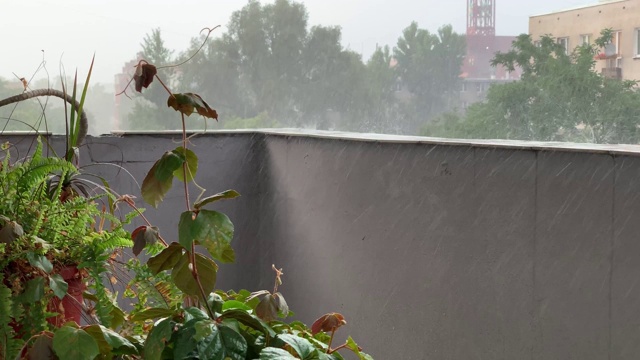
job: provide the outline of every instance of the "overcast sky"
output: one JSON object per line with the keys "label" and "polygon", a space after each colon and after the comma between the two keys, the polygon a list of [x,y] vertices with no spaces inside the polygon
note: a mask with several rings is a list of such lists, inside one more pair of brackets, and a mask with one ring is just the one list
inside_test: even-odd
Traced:
{"label": "overcast sky", "polygon": [[[114,74],[120,72],[124,63],[134,57],[145,34],[160,26],[168,47],[180,52],[186,48],[191,37],[196,36],[201,28],[221,24],[224,30],[231,14],[247,3],[243,0],[152,0],[0,0],[0,78],[15,79],[13,72],[20,77],[30,78],[44,57],[51,77],[57,76],[61,62],[69,75],[77,68],[80,76],[84,76],[89,66],[92,54],[96,52],[96,60],[92,82],[112,83]],[[393,46],[404,28],[416,20],[423,29],[435,30],[443,24],[452,24],[457,32],[465,32],[466,0],[303,0],[309,13],[309,24],[340,25],[343,31],[343,45],[368,57],[377,44]],[[528,16],[595,2],[597,0],[497,0],[497,35],[515,35],[527,32]],[[38,77],[46,76],[45,72],[39,72]]]}

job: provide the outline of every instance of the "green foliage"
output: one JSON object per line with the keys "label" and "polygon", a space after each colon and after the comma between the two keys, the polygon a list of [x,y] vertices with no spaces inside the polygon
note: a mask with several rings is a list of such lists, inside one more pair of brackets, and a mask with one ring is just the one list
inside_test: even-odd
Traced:
{"label": "green foliage", "polygon": [[70,326],[64,326],[56,331],[53,340],[53,349],[58,357],[64,359],[93,360],[100,352],[97,341],[91,336],[85,330]]}
{"label": "green foliage", "polygon": [[606,78],[597,72],[595,58],[601,47],[610,41],[611,32],[605,29],[593,45],[582,45],[576,48],[570,54],[550,36],[543,36],[536,42],[528,35],[520,35],[509,52],[496,54],[493,65],[502,65],[511,70],[517,67],[522,68],[522,81],[490,86],[485,103],[471,105],[463,117],[450,115],[438,124],[428,126],[423,129],[423,134],[430,135],[469,138],[490,138],[550,141],[566,141],[604,143],[637,143],[640,139],[637,127],[640,117],[637,110],[640,106],[640,95],[634,82]]}
{"label": "green foliage", "polygon": [[414,22],[404,30],[394,50],[394,54],[397,61],[397,69],[402,81],[412,96],[404,108],[407,123],[404,127],[414,134],[419,125],[434,116],[449,108],[448,104],[453,96],[457,96],[457,91],[460,85],[460,72],[466,49],[466,43],[463,35],[455,33],[450,25],[441,27],[435,35],[426,30],[418,28],[418,23]]}
{"label": "green foliage", "polygon": [[[278,0],[273,2],[251,1],[231,15],[226,31],[214,39],[194,38],[186,51],[176,58],[176,62],[192,59],[173,73],[160,75],[185,92],[198,90],[202,98],[215,99],[214,106],[225,116],[223,124],[207,124],[207,128],[220,129],[299,127],[338,130],[397,133],[415,133],[422,123],[457,105],[458,99],[459,76],[466,46],[463,35],[454,33],[451,26],[444,26],[433,34],[413,23],[403,33],[393,51],[388,47],[379,47],[367,61],[355,52],[344,48],[341,43],[342,32],[339,26],[309,25],[309,15],[304,3],[290,0]],[[153,104],[137,102],[130,117],[130,129],[143,130],[177,129],[181,126],[178,119],[171,120],[160,102]],[[166,64],[170,54],[157,30],[145,37],[143,58],[157,65]],[[202,123],[188,121],[187,129],[203,129]],[[163,91],[160,86],[142,95],[150,99],[152,92]],[[203,43],[202,49],[192,58]]]}
{"label": "green foliage", "polygon": [[[0,170],[0,186],[3,196],[0,200],[0,238],[4,244],[0,261],[0,284],[2,315],[0,319],[0,330],[8,334],[2,347],[12,359],[18,349],[15,345],[35,334],[55,328],[53,320],[60,310],[52,306],[54,298],[61,299],[68,295],[69,284],[60,272],[67,267],[75,267],[93,291],[86,296],[94,299],[95,314],[103,324],[110,325],[117,308],[105,287],[104,278],[108,273],[113,253],[132,245],[129,235],[123,228],[125,222],[99,208],[99,203],[108,197],[112,202],[115,197],[107,191],[92,197],[84,197],[78,189],[84,189],[78,169],[66,159],[42,156],[42,144],[40,140],[32,156],[22,161],[12,162],[7,149]],[[103,225],[107,220],[110,226],[109,231],[104,231]],[[21,330],[8,333],[7,329],[12,327]],[[11,300],[5,302],[7,290]]]}
{"label": "green foliage", "polygon": [[[234,262],[235,254],[231,244],[234,233],[233,223],[224,213],[203,208],[220,200],[238,197],[240,193],[230,190],[203,197],[206,190],[195,183],[199,157],[190,149],[184,116],[195,112],[208,118],[217,118],[217,112],[195,93],[173,93],[162,83],[169,96],[168,105],[178,111],[182,120],[182,145],[164,153],[146,175],[141,190],[144,200],[156,208],[172,186],[174,176],[184,182],[185,209],[181,213],[178,228],[178,241],[168,244],[147,220],[130,235],[123,227],[134,217],[126,214],[123,221],[113,213],[119,204],[130,206],[136,213],[143,214],[130,195],[115,196],[105,182],[104,192],[95,194],[82,185],[79,171],[69,160],[43,157],[40,142],[31,159],[11,163],[8,152],[0,169],[0,186],[6,195],[0,201],[0,240],[2,244],[0,262],[0,335],[8,335],[14,326],[20,329],[0,341],[4,358],[13,358],[18,354],[38,354],[42,357],[68,359],[120,358],[133,359],[267,359],[296,358],[311,360],[342,359],[337,351],[348,348],[362,359],[368,359],[352,340],[332,349],[335,331],[347,322],[341,314],[329,313],[319,318],[310,329],[300,322],[280,322],[292,314],[278,286],[282,284],[282,269],[275,269],[275,284],[273,290],[229,292],[215,291],[218,268],[216,261]],[[271,105],[267,112],[285,118],[294,114],[289,106],[300,91],[288,88],[289,81],[298,80],[279,66],[289,61],[287,54],[306,45],[306,11],[303,5],[285,0],[277,0],[274,4],[264,6],[252,1],[232,18],[238,27],[230,31],[237,40],[251,42],[246,36],[261,36],[271,44],[269,48],[242,49],[255,52],[265,63],[239,64],[252,74],[245,80],[256,85],[260,77],[257,70],[279,77],[254,94],[264,98],[282,90],[284,97],[267,99]],[[62,278],[61,268],[74,265],[82,281],[91,291],[84,293],[85,300],[94,303],[86,315],[91,317],[91,325],[81,326],[72,321],[60,325],[57,302],[51,302],[70,295],[71,279]],[[307,69],[300,63],[289,63],[311,77],[333,77],[333,81],[360,82],[364,78],[349,73],[333,74],[335,64],[347,65],[367,73],[359,57],[339,46],[332,48],[335,59]],[[105,280],[116,282],[109,271],[117,266],[125,266],[118,270],[135,274],[120,297],[106,288]],[[316,27],[311,31],[318,46],[329,48],[339,41],[340,29]],[[344,91],[324,104],[347,111],[354,99]],[[136,257],[126,262],[115,261],[116,252],[132,246]],[[158,30],[144,45],[161,54],[162,43]],[[136,75],[136,88],[141,92],[157,77]],[[189,186],[195,186],[202,191],[192,206]],[[126,314],[117,302],[132,299],[132,310]],[[144,250],[149,257],[145,264],[138,257]],[[253,105],[265,106],[264,99],[256,97]],[[238,32],[240,27],[247,27],[249,34]],[[197,253],[196,246],[202,246],[207,252]],[[146,68],[156,69],[155,64],[145,63]],[[266,23],[250,23],[262,18]],[[303,59],[301,51],[294,58]],[[22,349],[17,348],[27,338]]]}
{"label": "green foliage", "polygon": [[23,340],[14,338],[15,331],[11,326],[13,310],[12,290],[3,284],[3,275],[0,273],[0,358],[4,359],[8,359],[18,352],[22,345]]}

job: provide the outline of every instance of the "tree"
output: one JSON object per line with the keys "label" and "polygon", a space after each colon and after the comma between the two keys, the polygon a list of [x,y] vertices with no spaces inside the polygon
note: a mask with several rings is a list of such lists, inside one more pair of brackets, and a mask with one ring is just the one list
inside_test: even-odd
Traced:
{"label": "tree", "polygon": [[308,14],[303,4],[286,0],[276,0],[273,4],[263,5],[257,1],[251,1],[239,11],[234,12],[228,27],[230,39],[235,42],[238,49],[241,93],[246,96],[242,99],[253,106],[252,117],[265,110],[269,115],[285,121],[295,117],[294,98],[299,91],[299,83],[301,79],[301,61],[302,51],[307,34],[307,24]]}
{"label": "tree", "polygon": [[442,26],[435,35],[426,30],[418,28],[417,22],[413,22],[403,32],[394,49],[394,55],[397,61],[397,70],[402,83],[412,96],[405,109],[407,123],[404,126],[404,132],[415,133],[419,125],[445,110],[451,107],[451,101],[457,93],[460,85],[460,72],[466,49],[466,44],[464,36],[454,32],[451,25]]}
{"label": "tree", "polygon": [[365,87],[368,91],[367,117],[362,121],[362,127],[367,130],[372,132],[389,133],[397,133],[401,131],[400,125],[397,120],[400,116],[396,97],[397,75],[392,65],[392,58],[389,46],[375,48],[376,49],[366,64],[366,85]]}
{"label": "tree", "polygon": [[[316,26],[307,30],[308,15],[304,4],[287,0],[278,0],[273,3],[264,5],[257,1],[250,1],[241,9],[233,13],[226,33],[219,38],[210,41],[199,55],[186,66],[180,82],[205,89],[202,93],[213,100],[220,109],[230,117],[251,118],[266,116],[286,126],[300,126],[315,125],[321,128],[337,127],[344,128],[358,128],[357,121],[364,107],[366,69],[359,55],[344,49],[340,43],[341,31],[339,27]],[[202,42],[194,40],[188,54],[194,52]],[[208,84],[223,84],[223,86],[205,86]]]}
{"label": "tree", "polygon": [[336,26],[332,27],[314,26],[310,32],[303,51],[303,78],[301,84],[302,91],[297,94],[296,98],[306,123],[316,124],[317,128],[322,129],[334,128],[349,129],[360,128],[359,122],[363,116],[363,105],[366,100],[365,81],[366,69],[359,54],[343,49],[341,42],[341,28]]}
{"label": "tree", "polygon": [[500,64],[511,70],[517,66],[523,69],[522,81],[492,86],[488,92],[486,102],[472,105],[458,127],[459,131],[456,135],[462,137],[515,139],[549,141],[571,141],[605,143],[634,143],[638,141],[638,130],[636,125],[640,120],[640,95],[635,87],[636,82],[605,78],[594,70],[594,57],[610,38],[610,31],[604,31],[594,45],[581,45],[570,54],[550,36],[544,36],[535,44],[529,35],[520,35],[509,52],[496,54],[492,64]]}

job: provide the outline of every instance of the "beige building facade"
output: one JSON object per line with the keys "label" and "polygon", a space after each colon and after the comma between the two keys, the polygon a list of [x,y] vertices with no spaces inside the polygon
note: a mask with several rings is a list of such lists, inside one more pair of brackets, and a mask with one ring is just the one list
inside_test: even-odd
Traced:
{"label": "beige building facade", "polygon": [[594,40],[600,36],[601,30],[609,28],[613,30],[612,44],[600,54],[601,60],[597,60],[596,68],[606,76],[631,80],[640,80],[640,0],[602,0],[593,4],[545,14],[531,16],[529,20],[529,33],[534,41],[545,35],[551,35],[570,52],[576,47],[584,43],[593,44]]}

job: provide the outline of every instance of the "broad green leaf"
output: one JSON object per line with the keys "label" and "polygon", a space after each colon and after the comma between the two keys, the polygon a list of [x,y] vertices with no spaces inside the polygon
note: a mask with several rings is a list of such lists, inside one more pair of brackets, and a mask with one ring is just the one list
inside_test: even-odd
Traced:
{"label": "broad green leaf", "polygon": [[154,174],[156,165],[154,165],[145,178],[142,185],[141,192],[142,196],[144,200],[155,208],[159,205],[159,203],[163,200],[166,193],[168,192],[172,185],[172,179],[162,182],[157,179]]}
{"label": "broad green leaf", "polygon": [[[198,168],[198,158],[196,154],[192,150],[188,149],[185,150],[182,146],[177,148],[172,151],[179,154],[184,158],[187,165],[186,174],[186,181],[191,181],[195,178]],[[184,173],[184,166],[179,166],[181,167],[174,171],[173,175],[181,181],[185,182]]]}
{"label": "broad green leaf", "polygon": [[278,316],[278,309],[277,304],[275,298],[271,294],[267,294],[262,298],[260,302],[255,309],[256,315],[266,322],[275,320]]}
{"label": "broad green leaf", "polygon": [[178,243],[174,242],[157,255],[153,257],[148,260],[147,265],[154,275],[155,275],[162,271],[172,269],[177,263],[180,259],[182,255],[183,246]]}
{"label": "broad green leaf", "polygon": [[100,349],[101,353],[111,353],[115,355],[134,355],[138,354],[137,348],[128,340],[116,332],[101,325],[96,325],[85,326],[84,330],[96,340]]}
{"label": "broad green leaf", "polygon": [[193,320],[204,320],[209,319],[209,317],[207,313],[199,308],[195,307],[187,307],[189,308],[184,309],[184,322],[187,322]]}
{"label": "broad green leaf", "polygon": [[265,322],[258,317],[254,315],[250,314],[243,310],[235,309],[225,310],[219,318],[219,319],[223,320],[228,319],[233,319],[249,327],[262,332],[270,337],[275,337],[276,335],[275,331]]}
{"label": "broad green leaf", "polygon": [[260,353],[260,360],[296,360],[296,358],[288,352],[282,349],[269,347],[263,349]]}
{"label": "broad green leaf", "polygon": [[53,266],[51,262],[43,255],[32,253],[34,252],[28,252],[27,254],[27,258],[30,264],[31,265],[42,270],[43,271],[48,274],[49,273],[53,270]]}
{"label": "broad green leaf", "polygon": [[28,281],[25,289],[21,296],[22,296],[23,300],[29,303],[34,303],[41,300],[44,295],[44,291],[45,279],[41,277],[37,277]]}
{"label": "broad green leaf", "polygon": [[95,339],[84,330],[75,328],[70,326],[64,326],[55,332],[53,339],[53,348],[59,359],[80,360],[93,360],[100,352],[98,345]]}
{"label": "broad green leaf", "polygon": [[222,310],[237,309],[248,311],[252,310],[252,308],[243,302],[242,302],[235,300],[227,300],[229,301],[225,301],[222,307]]}
{"label": "broad green leaf", "polygon": [[361,352],[359,347],[352,338],[353,337],[349,336],[346,342],[348,348],[354,352],[359,358],[361,360],[373,360],[373,358],[369,355]]}
{"label": "broad green leaf", "polygon": [[303,338],[294,335],[288,334],[282,334],[277,337],[292,347],[296,352],[302,360],[319,360],[318,350],[307,340]]}
{"label": "broad green leaf", "polygon": [[196,203],[195,202],[194,208],[198,209],[208,204],[219,200],[226,199],[232,199],[240,196],[240,195],[237,191],[233,190],[226,190],[226,191],[218,193],[214,195],[205,198]]}
{"label": "broad green leaf", "polygon": [[149,334],[144,345],[144,360],[160,360],[165,347],[172,335],[173,329],[173,325],[170,318],[166,318],[156,323]]}
{"label": "broad green leaf", "polygon": [[167,104],[175,110],[180,112],[187,116],[191,115],[195,111],[202,116],[218,120],[217,119],[217,112],[208,105],[199,95],[191,93],[179,93],[173,94],[168,98]]}
{"label": "broad green leaf", "polygon": [[329,354],[319,351],[318,350],[320,360],[344,360],[344,358],[337,352],[331,353],[333,354]]}
{"label": "broad green leaf", "polygon": [[213,334],[214,325],[213,321],[206,319],[208,320],[204,320],[198,321],[194,324],[194,327],[196,331],[194,337],[198,342],[199,342]]}
{"label": "broad green leaf", "polygon": [[195,320],[190,322],[186,322],[184,326],[179,329],[173,342],[174,347],[173,354],[173,359],[193,359],[197,358],[198,351],[197,348],[197,342],[195,337],[196,333],[195,324]]}
{"label": "broad green leaf", "polygon": [[170,317],[174,314],[174,310],[163,308],[150,308],[137,313],[131,317],[131,321],[141,321],[154,319]]}
{"label": "broad green leaf", "polygon": [[[183,254],[179,261],[174,267],[171,274],[172,279],[178,288],[188,295],[201,296],[200,288],[195,280],[189,267],[189,252]],[[195,254],[196,264],[197,270],[204,293],[208,294],[214,290],[216,281],[217,265],[210,259],[199,254]]]}
{"label": "broad green leaf", "polygon": [[57,297],[62,300],[67,293],[68,289],[68,285],[64,280],[60,274],[55,274],[49,277],[49,286]]}
{"label": "broad green leaf", "polygon": [[[220,360],[224,360],[228,359],[235,360],[244,360],[248,347],[246,340],[242,335],[227,326],[214,324],[205,320],[203,324],[197,324],[197,332],[199,336],[204,337],[197,344],[197,348],[201,359]],[[205,326],[210,329],[204,329]]]}
{"label": "broad green leaf", "polygon": [[229,263],[235,261],[235,254],[230,244],[233,237],[234,229],[233,224],[227,216],[219,212],[208,210],[201,210],[197,212],[188,211],[181,214],[179,225],[179,241],[186,249],[190,249],[193,241],[206,248],[212,257],[222,262]]}
{"label": "broad green leaf", "polygon": [[181,169],[183,164],[186,160],[183,154],[178,152],[174,151],[166,152],[157,163],[154,175],[161,182],[173,179],[174,173],[177,169]]}

